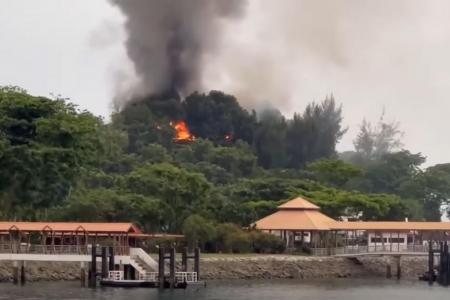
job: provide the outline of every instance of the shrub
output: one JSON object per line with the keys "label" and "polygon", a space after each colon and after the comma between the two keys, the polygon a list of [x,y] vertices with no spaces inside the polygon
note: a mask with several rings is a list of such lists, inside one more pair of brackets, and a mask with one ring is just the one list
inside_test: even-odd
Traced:
{"label": "shrub", "polygon": [[254,230],[249,233],[252,243],[253,251],[257,253],[281,253],[285,250],[285,246],[282,240],[272,234],[268,234],[263,232]]}

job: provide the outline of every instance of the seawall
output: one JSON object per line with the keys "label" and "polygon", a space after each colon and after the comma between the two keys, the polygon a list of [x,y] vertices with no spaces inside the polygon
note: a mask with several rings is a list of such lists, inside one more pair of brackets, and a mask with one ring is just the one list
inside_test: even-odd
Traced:
{"label": "seawall", "polygon": [[[335,257],[315,257],[288,255],[203,255],[201,262],[201,278],[207,280],[258,279],[309,279],[332,278],[381,278],[386,277],[386,266],[390,264],[393,277],[396,273],[396,261],[389,257],[369,257],[354,259]],[[49,281],[76,280],[80,278],[80,263],[68,262],[26,262],[26,271],[27,281]],[[403,279],[415,279],[427,269],[427,258],[423,256],[415,257],[401,257],[401,273]],[[13,273],[13,263],[8,261],[0,261],[0,282],[12,281]]]}
{"label": "seawall", "polygon": [[[309,279],[332,278],[385,278],[387,273],[387,265],[391,265],[391,274],[395,278],[397,267],[397,261],[390,257],[363,257],[356,259],[337,257],[314,257],[302,256],[275,255],[271,256],[238,256],[210,257],[202,259],[201,270],[203,279]],[[417,279],[419,274],[423,274],[427,269],[427,258],[423,256],[415,257],[401,257],[401,277],[407,279]]]}

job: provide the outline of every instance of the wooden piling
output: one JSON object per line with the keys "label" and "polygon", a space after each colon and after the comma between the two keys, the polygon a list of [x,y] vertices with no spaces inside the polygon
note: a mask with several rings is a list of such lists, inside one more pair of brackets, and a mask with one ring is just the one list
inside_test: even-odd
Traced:
{"label": "wooden piling", "polygon": [[25,265],[25,261],[23,261],[21,262],[20,271],[20,283],[21,285],[25,285],[26,281]]}
{"label": "wooden piling", "polygon": [[399,255],[397,256],[396,257],[396,263],[397,267],[396,274],[397,279],[400,279],[401,277],[401,256]]}
{"label": "wooden piling", "polygon": [[443,247],[443,259],[442,266],[443,268],[442,285],[447,286],[449,285],[449,250],[447,241],[445,241]]}
{"label": "wooden piling", "polygon": [[89,287],[94,288],[96,287],[97,281],[97,252],[96,254],[97,249],[95,245],[92,245],[91,252],[91,259],[89,271]]}
{"label": "wooden piling", "polygon": [[81,262],[80,265],[80,281],[81,287],[85,287],[86,285],[86,273],[85,262]]}
{"label": "wooden piling", "polygon": [[188,268],[187,264],[188,254],[188,248],[186,247],[184,247],[182,251],[182,272],[187,272]]}
{"label": "wooden piling", "polygon": [[392,277],[391,266],[389,262],[387,265],[386,263],[386,278],[390,278]]}
{"label": "wooden piling", "polygon": [[13,284],[17,285],[19,282],[19,270],[18,263],[19,262],[15,261],[13,263]]}
{"label": "wooden piling", "polygon": [[175,256],[176,254],[175,247],[171,247],[170,250],[170,259],[169,257],[170,263],[169,262],[170,267],[170,287],[172,290],[175,286]]}
{"label": "wooden piling", "polygon": [[114,249],[111,245],[111,247],[109,247],[109,269],[110,271],[114,271],[115,269],[115,256]]}
{"label": "wooden piling", "polygon": [[197,280],[200,280],[200,248],[198,247],[195,248],[194,257],[194,272],[198,273],[197,274]]}
{"label": "wooden piling", "polygon": [[161,289],[165,288],[164,287],[165,275],[165,251],[164,247],[159,247],[159,252],[158,269],[159,287]]}
{"label": "wooden piling", "polygon": [[434,280],[435,273],[434,272],[434,254],[433,250],[432,241],[429,241],[429,248],[428,267],[428,273],[429,277],[428,278],[429,284],[432,284]]}
{"label": "wooden piling", "polygon": [[107,278],[108,274],[107,254],[107,249],[106,247],[102,247],[101,250],[101,277],[102,279]]}

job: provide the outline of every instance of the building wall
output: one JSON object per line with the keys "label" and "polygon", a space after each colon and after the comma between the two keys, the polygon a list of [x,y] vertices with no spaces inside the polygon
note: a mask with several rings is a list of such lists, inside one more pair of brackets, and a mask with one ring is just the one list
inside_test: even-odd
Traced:
{"label": "building wall", "polygon": [[394,250],[403,250],[407,249],[408,241],[408,233],[399,233],[401,234],[387,232],[383,233],[379,233],[369,232],[368,235],[368,245],[371,250],[376,248],[380,249],[384,246],[386,248]]}

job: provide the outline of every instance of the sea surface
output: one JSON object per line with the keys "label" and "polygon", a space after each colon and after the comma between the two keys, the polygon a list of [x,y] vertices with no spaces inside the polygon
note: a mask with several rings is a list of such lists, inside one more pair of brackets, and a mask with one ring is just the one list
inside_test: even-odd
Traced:
{"label": "sea surface", "polygon": [[430,287],[426,282],[412,281],[339,279],[341,280],[299,281],[249,281],[211,282],[205,287],[191,287],[185,290],[163,291],[152,289],[97,288],[97,289],[80,288],[76,282],[59,282],[31,283],[21,287],[6,283],[0,284],[0,299],[25,299],[29,300],[48,299],[73,300],[77,299],[140,300],[158,299],[185,300],[264,300],[269,299],[282,300],[286,299],[319,300],[337,299],[348,300],[403,300],[419,300],[448,299],[450,295],[450,289],[435,285]]}

